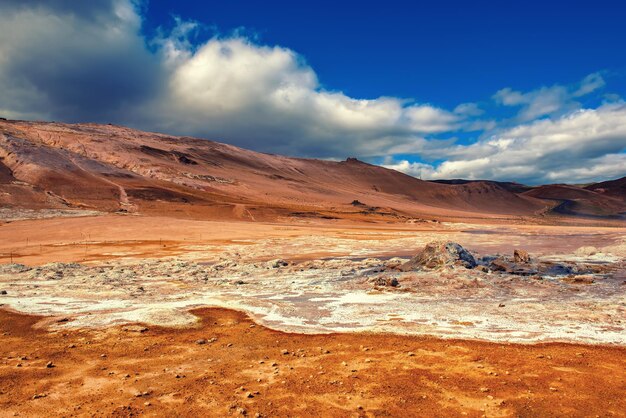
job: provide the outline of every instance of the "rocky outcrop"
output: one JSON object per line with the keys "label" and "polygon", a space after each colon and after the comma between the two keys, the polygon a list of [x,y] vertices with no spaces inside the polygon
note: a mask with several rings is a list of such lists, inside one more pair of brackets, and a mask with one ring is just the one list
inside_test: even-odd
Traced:
{"label": "rocky outcrop", "polygon": [[526,263],[524,264],[530,263],[531,259],[530,256],[527,251],[519,249],[515,249],[514,252],[514,262],[517,263]]}
{"label": "rocky outcrop", "polygon": [[424,249],[407,262],[400,267],[400,270],[405,271],[425,269],[436,269],[446,267],[464,267],[470,269],[476,267],[477,263],[473,255],[459,244],[454,242],[440,242],[436,241],[426,245]]}

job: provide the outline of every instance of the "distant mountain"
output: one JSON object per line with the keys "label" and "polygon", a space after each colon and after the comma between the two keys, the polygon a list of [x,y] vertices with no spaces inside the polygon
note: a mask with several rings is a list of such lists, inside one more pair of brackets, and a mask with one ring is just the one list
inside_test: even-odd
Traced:
{"label": "distant mountain", "polygon": [[[81,208],[112,212],[124,212],[213,219],[231,218],[253,220],[272,220],[290,218],[343,218],[361,220],[403,222],[415,217],[536,216],[554,206],[556,197],[533,193],[527,186],[511,183],[487,181],[423,181],[396,171],[368,164],[352,158],[341,162],[296,158],[260,153],[208,140],[151,133],[118,126],[95,124],[70,124],[0,120],[0,203],[2,207],[37,208]],[[606,210],[608,216],[625,210],[622,202]],[[588,190],[587,193],[616,201],[620,200]]]}
{"label": "distant mountain", "polygon": [[592,184],[584,188],[607,196],[611,196],[619,199],[626,202],[626,176],[615,180],[601,182]]}
{"label": "distant mountain", "polygon": [[552,200],[559,203],[550,211],[557,214],[578,216],[597,217],[607,217],[626,218],[626,205],[624,199],[620,199],[609,194],[600,193],[596,190],[574,186],[561,184],[555,184],[536,187],[529,191],[524,193],[524,195],[546,200]]}
{"label": "distant mountain", "polygon": [[533,187],[522,184],[514,182],[503,182],[488,180],[475,180],[453,179],[445,180],[447,179],[441,179],[439,180],[430,180],[433,182],[443,184],[449,184],[456,185],[460,184],[477,183],[483,183],[496,184],[505,189],[510,191],[514,193],[522,193],[531,189]]}

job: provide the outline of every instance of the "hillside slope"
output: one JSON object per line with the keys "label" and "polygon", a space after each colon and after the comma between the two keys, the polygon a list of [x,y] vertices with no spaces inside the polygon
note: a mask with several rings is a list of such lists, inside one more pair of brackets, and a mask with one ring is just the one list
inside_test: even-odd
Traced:
{"label": "hillside slope", "polygon": [[446,184],[423,181],[401,173],[350,158],[341,162],[295,158],[260,153],[208,140],[151,133],[113,125],[48,123],[44,122],[0,121],[0,204],[5,207],[44,208],[85,208],[111,212],[166,213],[171,215],[210,218],[275,219],[279,217],[358,217],[366,219],[403,220],[413,217],[436,216],[491,216],[510,215],[531,216],[552,205],[532,193],[517,193],[497,182],[467,182],[460,184]]}

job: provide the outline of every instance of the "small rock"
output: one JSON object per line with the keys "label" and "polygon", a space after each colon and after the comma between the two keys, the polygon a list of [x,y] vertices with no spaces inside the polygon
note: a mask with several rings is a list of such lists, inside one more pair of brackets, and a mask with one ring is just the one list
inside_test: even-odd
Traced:
{"label": "small rock", "polygon": [[7,291],[5,290],[1,290],[0,293],[0,295],[7,295]]}
{"label": "small rock", "polygon": [[281,350],[281,354],[286,355],[290,354],[288,353],[290,352],[286,349],[282,349],[284,350]]}
{"label": "small rock", "polygon": [[490,391],[490,389],[485,387],[481,387],[480,390],[481,392],[485,393]]}
{"label": "small rock", "polygon": [[514,252],[514,262],[517,263],[528,263],[532,260],[531,259],[527,251],[519,249],[515,249]]}
{"label": "small rock", "polygon": [[207,340],[205,339],[197,339],[195,343],[199,345],[203,345],[207,343]]}
{"label": "small rock", "polygon": [[55,366],[52,361],[49,361],[46,365],[47,368],[54,368]]}
{"label": "small rock", "polygon": [[149,330],[148,329],[148,328],[144,326],[138,325],[127,325],[122,328],[123,331],[130,332],[134,332],[143,333]]}
{"label": "small rock", "polygon": [[47,394],[43,393],[38,393],[40,394],[35,394],[32,398],[32,399],[36,399],[43,398],[47,397]]}
{"label": "small rock", "polygon": [[289,264],[288,262],[282,259],[277,259],[269,262],[268,263],[269,267],[274,268],[274,269],[288,266]]}

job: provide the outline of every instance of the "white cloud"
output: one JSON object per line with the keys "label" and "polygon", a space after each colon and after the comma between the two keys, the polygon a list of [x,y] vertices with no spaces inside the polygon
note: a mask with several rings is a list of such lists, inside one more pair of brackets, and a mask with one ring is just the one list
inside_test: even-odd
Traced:
{"label": "white cloud", "polygon": [[412,164],[407,161],[399,161],[387,160],[386,166],[414,175],[418,173],[427,178],[457,178],[525,181],[529,183],[554,182],[578,182],[620,177],[626,174],[626,103],[607,104],[595,109],[580,110],[555,120],[541,120],[517,126],[504,131],[493,137],[465,146],[453,146],[438,152],[450,158],[436,167],[428,164]]}
{"label": "white cloud", "polygon": [[587,76],[579,83],[575,86],[571,87],[557,85],[550,87],[544,87],[525,93],[507,88],[502,89],[495,93],[493,99],[498,103],[505,106],[522,106],[517,116],[517,120],[523,122],[533,120],[546,115],[557,115],[569,112],[575,109],[580,108],[580,104],[575,99],[591,93],[597,90],[605,85],[605,81],[599,73],[594,73]]}
{"label": "white cloud", "polygon": [[[69,0],[4,0],[0,5],[0,115],[12,118],[113,122],[144,129],[204,137],[267,152],[330,158],[389,156],[385,164],[408,173],[429,178],[456,177],[543,181],[576,181],[624,175],[625,109],[619,95],[606,96],[606,103],[598,108],[577,112],[579,98],[597,91],[606,84],[599,73],[590,74],[574,86],[551,86],[523,93],[506,87],[493,95],[500,105],[520,107],[516,120],[500,121],[482,117],[484,110],[477,103],[461,103],[452,110],[395,97],[359,98],[322,88],[316,73],[299,54],[285,47],[264,45],[240,35],[216,36],[199,45],[189,40],[202,24],[177,19],[172,31],[161,30],[155,39],[147,39],[142,33],[142,15],[133,0],[99,0],[76,2]],[[483,132],[483,138],[470,145],[455,145],[455,135],[471,131]],[[393,160],[393,154],[420,154],[426,161],[443,160],[439,165]]]}
{"label": "white cloud", "polygon": [[151,104],[141,116],[149,123],[163,129],[228,139],[240,145],[277,152],[295,153],[307,155],[332,156],[338,153],[358,154],[362,156],[375,155],[386,152],[389,146],[412,142],[416,136],[452,130],[463,118],[448,111],[425,104],[415,104],[398,98],[354,99],[342,93],[321,89],[315,71],[305,63],[302,57],[287,48],[259,45],[240,37],[220,38],[216,37],[196,49],[190,49],[184,41],[167,39],[161,40],[170,70],[166,91]]}

